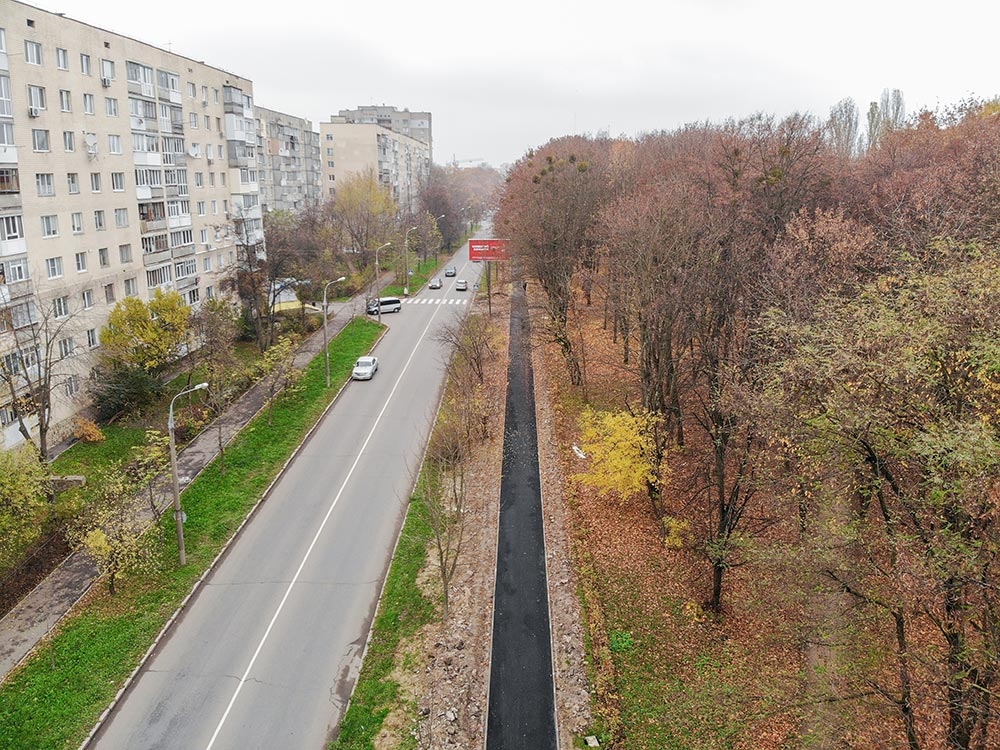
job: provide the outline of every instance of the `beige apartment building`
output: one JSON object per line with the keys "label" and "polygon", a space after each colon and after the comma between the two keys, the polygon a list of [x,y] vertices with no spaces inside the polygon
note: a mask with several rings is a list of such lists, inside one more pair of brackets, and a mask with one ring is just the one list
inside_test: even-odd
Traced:
{"label": "beige apartment building", "polygon": [[255,110],[257,121],[258,145],[258,170],[261,206],[264,212],[275,210],[294,212],[319,203],[323,197],[320,181],[320,156],[319,135],[314,129],[311,120],[257,106]]}
{"label": "beige apartment building", "polygon": [[326,198],[334,196],[338,182],[371,169],[382,184],[387,187],[404,213],[415,213],[419,208],[418,201],[421,189],[429,182],[432,158],[430,140],[430,113],[426,113],[426,141],[387,127],[393,123],[389,117],[382,117],[382,123],[359,121],[369,118],[340,115],[331,117],[329,122],[320,122],[320,141],[323,185]]}
{"label": "beige apartment building", "polygon": [[235,74],[96,27],[13,0],[0,0],[0,357],[8,372],[21,375],[14,392],[0,384],[0,449],[20,443],[13,407],[43,367],[51,377],[53,440],[64,434],[69,418],[87,402],[87,382],[100,350],[100,330],[117,301],[129,295],[150,299],[157,289],[176,289],[192,307],[220,293],[221,282],[234,268],[237,242],[255,243],[263,240],[258,174],[258,138],[251,82]]}

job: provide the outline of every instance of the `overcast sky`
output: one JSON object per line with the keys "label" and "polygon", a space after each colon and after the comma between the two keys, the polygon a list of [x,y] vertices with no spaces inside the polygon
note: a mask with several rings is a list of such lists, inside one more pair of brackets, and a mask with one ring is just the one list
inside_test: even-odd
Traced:
{"label": "overcast sky", "polygon": [[822,3],[805,0],[491,0],[408,0],[277,0],[239,3],[210,0],[171,0],[160,5],[127,0],[38,0],[28,3],[184,55],[253,80],[255,102],[264,107],[312,119],[315,128],[339,110],[376,103],[432,113],[435,163],[485,161],[500,168],[554,137],[577,133],[630,137],[704,120],[716,122],[760,112],[781,116],[803,111],[824,119],[835,102],[851,96],[863,114],[885,88],[902,90],[908,112],[951,106],[968,97],[990,98],[1000,93],[996,30],[1000,12],[991,0],[951,0],[942,4],[909,0],[844,0]]}

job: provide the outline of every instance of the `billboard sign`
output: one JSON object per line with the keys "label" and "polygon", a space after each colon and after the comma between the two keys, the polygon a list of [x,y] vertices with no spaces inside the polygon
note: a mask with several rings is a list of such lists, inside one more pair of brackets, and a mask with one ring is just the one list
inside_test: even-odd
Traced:
{"label": "billboard sign", "polygon": [[469,259],[472,261],[504,261],[509,260],[508,240],[504,239],[492,239],[477,238],[469,240]]}

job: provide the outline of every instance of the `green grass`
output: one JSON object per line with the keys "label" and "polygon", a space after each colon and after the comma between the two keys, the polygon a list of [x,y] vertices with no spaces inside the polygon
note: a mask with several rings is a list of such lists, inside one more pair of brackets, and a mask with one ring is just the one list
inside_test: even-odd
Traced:
{"label": "green grass", "polygon": [[181,497],[189,520],[185,527],[188,564],[178,569],[172,518],[167,514],[152,532],[160,536],[163,563],[156,574],[140,579],[125,579],[115,597],[98,592],[63,621],[55,635],[39,647],[35,654],[0,687],[0,728],[3,750],[35,750],[78,747],[178,605],[242,521],[337,392],[337,386],[347,380],[356,357],[370,350],[382,327],[362,318],[355,318],[330,345],[331,389],[326,390],[323,356],[316,357],[306,369],[300,389],[275,403],[270,426],[264,411],[226,448],[224,478],[216,460],[188,486]]}
{"label": "green grass", "polygon": [[[438,268],[439,263],[436,257],[428,257],[426,261],[418,261],[414,267],[410,269],[413,273],[410,277],[409,289],[411,294],[422,288]],[[380,296],[402,296],[403,292],[403,285],[395,282],[383,288]]]}
{"label": "green grass", "polygon": [[423,503],[418,496],[413,496],[383,592],[360,674],[347,711],[341,722],[337,739],[330,744],[330,750],[371,750],[388,713],[402,704],[398,684],[391,676],[400,642],[413,634],[435,616],[435,604],[424,596],[417,584],[417,575],[424,566],[431,533]]}

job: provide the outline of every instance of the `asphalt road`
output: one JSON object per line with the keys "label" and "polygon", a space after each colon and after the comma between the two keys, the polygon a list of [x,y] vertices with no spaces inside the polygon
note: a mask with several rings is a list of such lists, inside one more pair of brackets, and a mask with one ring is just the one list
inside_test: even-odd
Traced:
{"label": "asphalt road", "polygon": [[533,379],[530,346],[530,319],[524,290],[516,286],[511,298],[510,344],[499,521],[492,652],[487,723],[486,750],[554,750],[557,746],[549,611]]}
{"label": "asphalt road", "polygon": [[[467,312],[472,292],[455,292],[450,277],[442,290],[424,290],[405,304],[401,312],[382,317],[390,329],[373,352],[379,359],[379,371],[371,381],[351,382],[273,488],[269,496],[195,596],[96,735],[90,747],[120,750],[124,748],[206,750],[265,748],[321,748],[339,723],[355,681],[376,604],[434,416],[445,373],[445,353],[433,333]],[[475,283],[481,266],[467,262],[464,248],[454,259],[460,277]]]}

